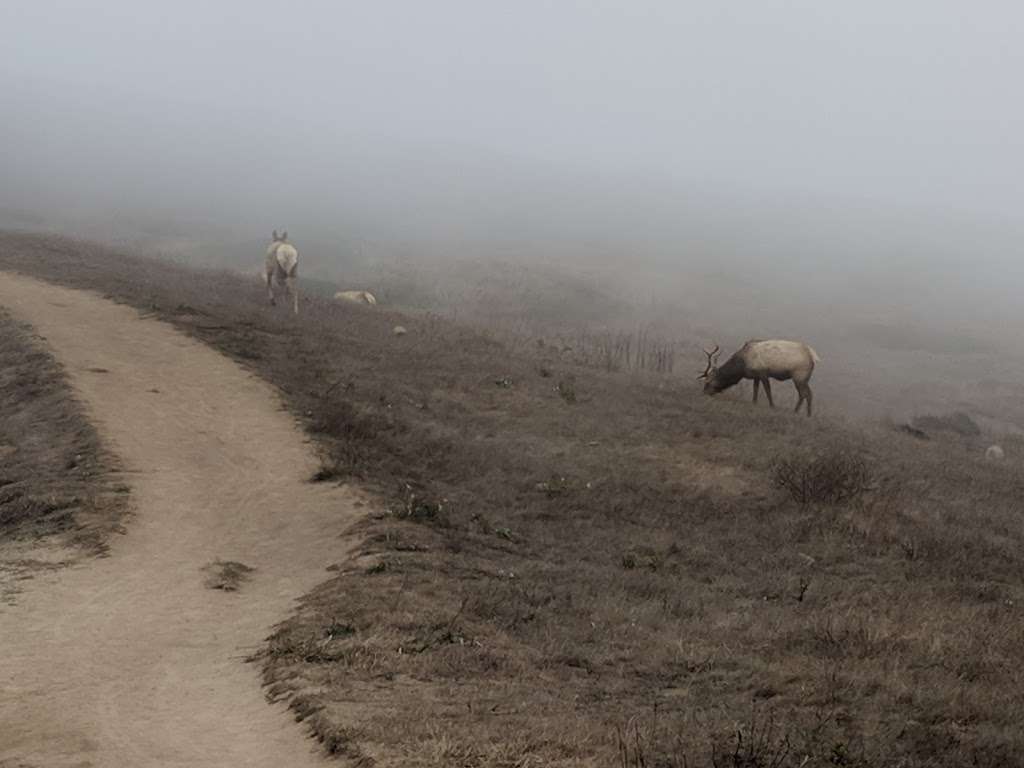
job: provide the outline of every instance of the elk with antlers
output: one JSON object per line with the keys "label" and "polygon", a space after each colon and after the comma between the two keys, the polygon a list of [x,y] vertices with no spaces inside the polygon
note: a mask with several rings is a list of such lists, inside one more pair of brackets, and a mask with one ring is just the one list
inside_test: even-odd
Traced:
{"label": "elk with antlers", "polygon": [[697,379],[705,379],[704,394],[714,395],[737,384],[743,379],[754,380],[753,402],[757,403],[760,384],[764,387],[770,407],[774,407],[770,385],[770,379],[782,381],[792,380],[798,393],[798,400],[794,411],[799,412],[800,407],[805,401],[807,416],[812,414],[812,394],[809,384],[815,365],[820,359],[815,351],[808,345],[802,342],[782,340],[749,340],[720,367],[716,364],[720,353],[718,344],[712,351],[704,350],[707,357],[707,368]]}

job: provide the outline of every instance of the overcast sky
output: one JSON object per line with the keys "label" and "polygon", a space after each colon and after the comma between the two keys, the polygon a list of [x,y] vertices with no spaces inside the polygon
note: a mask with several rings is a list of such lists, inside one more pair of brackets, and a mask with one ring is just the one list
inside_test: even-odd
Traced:
{"label": "overcast sky", "polygon": [[213,201],[278,221],[325,215],[352,226],[356,206],[379,204],[381,221],[397,217],[450,231],[462,216],[489,224],[505,211],[537,208],[536,217],[571,220],[596,196],[612,207],[637,206],[656,198],[666,220],[678,214],[666,196],[709,204],[733,200],[840,206],[985,221],[1015,232],[1024,190],[1024,104],[1017,85],[1024,68],[1024,6],[1009,1],[918,0],[830,3],[819,0],[558,2],[463,0],[347,2],[5,0],[0,6],[0,80],[6,104],[0,161],[6,168],[3,201],[88,200],[103,205],[210,206]]}

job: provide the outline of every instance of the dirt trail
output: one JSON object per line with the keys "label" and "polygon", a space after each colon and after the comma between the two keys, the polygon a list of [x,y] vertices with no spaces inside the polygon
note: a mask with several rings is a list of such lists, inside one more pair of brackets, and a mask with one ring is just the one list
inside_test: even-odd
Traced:
{"label": "dirt trail", "polygon": [[[249,767],[288,768],[323,764],[314,743],[280,705],[270,706],[262,695],[257,667],[242,660],[288,612],[294,599],[326,577],[325,567],[343,558],[348,545],[338,536],[356,517],[354,492],[305,483],[315,466],[308,445],[270,387],[219,354],[164,325],[97,296],[0,273],[0,304],[36,327],[62,363],[101,433],[123,463],[136,510],[124,536],[115,537],[109,557],[36,577],[12,606],[0,606],[0,765],[39,768]],[[201,567],[216,559],[239,561],[257,569],[237,593],[205,589]]]}

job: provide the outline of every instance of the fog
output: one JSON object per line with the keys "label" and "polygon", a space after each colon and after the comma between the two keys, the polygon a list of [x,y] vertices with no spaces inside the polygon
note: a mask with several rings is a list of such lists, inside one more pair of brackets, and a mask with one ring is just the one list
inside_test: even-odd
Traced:
{"label": "fog", "polygon": [[1024,192],[1024,107],[1015,88],[1024,57],[1018,41],[1024,10],[1009,1],[976,6],[945,0],[835,4],[797,0],[736,4],[685,2],[262,2],[92,3],[21,0],[0,5],[0,23],[11,32],[0,50],[0,81],[6,106],[0,151],[0,226],[48,226],[125,239],[139,233],[203,241],[211,265],[257,253],[271,227],[287,227],[301,248],[307,273],[331,277],[366,259],[488,258],[560,266],[628,287],[628,295],[676,296],[702,328],[757,335],[766,327],[801,333],[872,323],[904,324],[1015,344],[1024,232],[1018,211]]}

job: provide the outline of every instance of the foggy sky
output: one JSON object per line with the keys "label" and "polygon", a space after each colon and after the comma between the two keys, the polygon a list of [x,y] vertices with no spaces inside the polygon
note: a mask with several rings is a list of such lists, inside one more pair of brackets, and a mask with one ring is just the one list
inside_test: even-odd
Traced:
{"label": "foggy sky", "polygon": [[743,250],[765,249],[773,225],[788,232],[773,249],[785,253],[795,242],[838,262],[856,253],[900,253],[908,237],[922,253],[948,242],[944,235],[914,241],[925,227],[961,221],[968,230],[992,232],[1005,264],[1020,242],[1018,203],[1024,196],[1024,106],[1015,88],[1024,60],[1020,39],[1024,10],[1016,3],[921,0],[823,3],[818,0],[763,0],[756,3],[654,2],[267,2],[11,0],[0,5],[0,24],[8,33],[0,50],[0,80],[6,108],[0,154],[0,205],[142,209],[225,220],[238,229],[272,224],[362,238],[388,235],[414,243],[480,243],[500,233],[514,250],[518,231],[532,244],[542,239],[620,253],[623,241],[669,259],[683,236],[706,244],[737,237],[737,224],[749,228]]}

